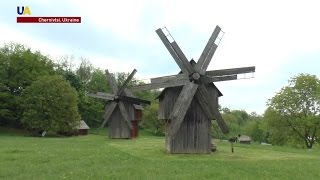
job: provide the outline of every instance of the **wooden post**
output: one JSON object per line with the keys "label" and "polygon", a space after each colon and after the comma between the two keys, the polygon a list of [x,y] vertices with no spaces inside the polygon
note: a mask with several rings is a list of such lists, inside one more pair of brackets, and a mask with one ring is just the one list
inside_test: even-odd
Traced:
{"label": "wooden post", "polygon": [[231,142],[231,152],[234,153],[233,142]]}

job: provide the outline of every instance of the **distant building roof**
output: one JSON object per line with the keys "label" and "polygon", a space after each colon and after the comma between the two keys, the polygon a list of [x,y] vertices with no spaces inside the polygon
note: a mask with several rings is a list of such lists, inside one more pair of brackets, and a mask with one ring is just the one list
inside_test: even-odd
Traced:
{"label": "distant building roof", "polygon": [[241,135],[239,139],[239,141],[251,141],[251,138],[249,136],[245,135]]}
{"label": "distant building roof", "polygon": [[78,124],[77,129],[90,129],[89,126],[84,122],[86,121],[81,120],[79,126]]}
{"label": "distant building roof", "polygon": [[142,105],[133,104],[134,108],[134,109],[143,110],[144,109]]}

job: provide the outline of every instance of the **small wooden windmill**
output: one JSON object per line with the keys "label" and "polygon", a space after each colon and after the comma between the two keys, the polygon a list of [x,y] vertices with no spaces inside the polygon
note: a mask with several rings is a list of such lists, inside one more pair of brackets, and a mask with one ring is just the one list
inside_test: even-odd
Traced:
{"label": "small wooden windmill", "polygon": [[118,86],[118,85],[114,77],[106,70],[105,72],[110,86],[111,86],[113,94],[101,92],[87,94],[92,97],[106,100],[104,119],[103,124],[102,122],[101,127],[104,127],[107,122],[109,123],[109,138],[133,138],[138,136],[138,122],[142,117],[142,108],[141,104],[150,104],[150,101],[143,100],[135,97],[127,88],[128,84],[132,79],[136,72],[135,68],[132,72],[124,82],[122,86]]}
{"label": "small wooden windmill", "polygon": [[156,32],[182,71],[177,75],[160,77],[151,79],[151,83],[142,85],[135,86],[132,90],[140,90],[165,88],[159,96],[160,106],[158,118],[166,120],[166,149],[172,153],[211,153],[211,120],[215,119],[224,134],[230,132],[218,110],[218,97],[223,95],[213,83],[219,81],[233,80],[237,79],[237,74],[250,73],[255,71],[255,67],[247,67],[230,69],[226,69],[210,71],[206,71],[209,64],[219,44],[215,43],[221,30],[220,26],[216,26],[197,63],[193,60],[189,61],[175,41],[170,42],[161,29],[157,29]]}

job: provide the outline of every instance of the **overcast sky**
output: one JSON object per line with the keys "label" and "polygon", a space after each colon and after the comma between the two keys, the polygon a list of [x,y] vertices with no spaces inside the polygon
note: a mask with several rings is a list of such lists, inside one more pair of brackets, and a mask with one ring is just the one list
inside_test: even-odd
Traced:
{"label": "overcast sky", "polygon": [[[207,70],[248,66],[256,66],[256,72],[254,78],[214,83],[224,95],[219,99],[222,107],[227,107],[233,109],[242,109],[252,112],[263,113],[266,107],[266,101],[287,84],[288,79],[299,73],[308,73],[320,76],[320,3],[316,1],[278,1],[274,0],[262,1],[220,1],[210,0],[206,1],[168,0],[118,0],[114,1],[76,0],[2,0],[0,4],[0,43],[19,42],[54,58],[66,55],[73,55],[77,58],[82,57],[88,58],[94,66],[103,69],[108,69],[112,72],[131,72],[135,67],[138,71],[135,77],[142,79],[179,73],[179,68],[155,32],[158,28],[166,26],[187,57],[197,60],[216,25],[221,27],[225,34]],[[28,6],[33,16],[82,16],[82,24],[16,24],[16,10],[17,6]]]}

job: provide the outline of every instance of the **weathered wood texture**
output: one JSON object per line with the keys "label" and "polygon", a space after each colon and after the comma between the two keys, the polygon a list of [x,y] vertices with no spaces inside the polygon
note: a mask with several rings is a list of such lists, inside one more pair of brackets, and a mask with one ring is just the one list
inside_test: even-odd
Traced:
{"label": "weathered wood texture", "polygon": [[222,29],[218,26],[217,25],[211,36],[202,53],[194,69],[202,75],[204,75],[207,68],[211,60],[214,53],[217,48],[217,46],[215,43],[215,41],[219,34],[221,30]]}
{"label": "weathered wood texture", "polygon": [[[109,118],[108,125],[109,123],[109,138],[119,138],[123,139],[126,138],[130,138],[130,128],[128,124],[124,119],[120,111],[119,106],[117,106],[114,110]],[[128,113],[129,119],[132,120],[134,119],[134,109],[133,105],[123,102],[124,105]],[[106,106],[110,105],[109,101]]]}
{"label": "weathered wood texture", "polygon": [[[169,121],[171,111],[173,110],[173,107],[182,89],[182,85],[181,87],[166,88],[162,94],[159,97],[160,104],[159,105],[158,118],[166,121],[166,141],[165,146],[168,152],[173,153],[211,153],[211,122],[205,114],[199,104],[198,100],[194,97],[183,121],[181,124],[179,129],[174,137],[170,136],[170,131],[172,123]],[[220,95],[218,90],[213,84],[209,84],[205,86],[207,87],[209,94],[208,100],[214,104],[214,108],[218,108],[218,98]]]}
{"label": "weathered wood texture", "polygon": [[163,33],[162,28],[161,30],[160,28],[156,30],[156,32],[161,40],[164,44],[167,49],[170,53],[172,57],[173,57],[177,64],[180,68],[185,74],[188,74],[188,70],[186,68],[183,64],[182,60],[180,58],[177,54],[177,53],[170,42],[167,38],[165,34]]}
{"label": "weathered wood texture", "polygon": [[205,74],[209,76],[222,76],[231,75],[247,73],[251,73],[255,72],[255,66],[251,66],[249,67],[233,68],[229,69],[225,69],[215,70],[207,71]]}
{"label": "weathered wood texture", "polygon": [[191,103],[195,93],[196,93],[198,85],[192,82],[189,82],[187,85],[183,86],[183,87],[175,104],[171,113],[170,118],[172,120],[171,124],[171,129],[169,133],[169,136],[175,136],[181,125],[182,121],[183,121],[188,109],[189,109]]}

